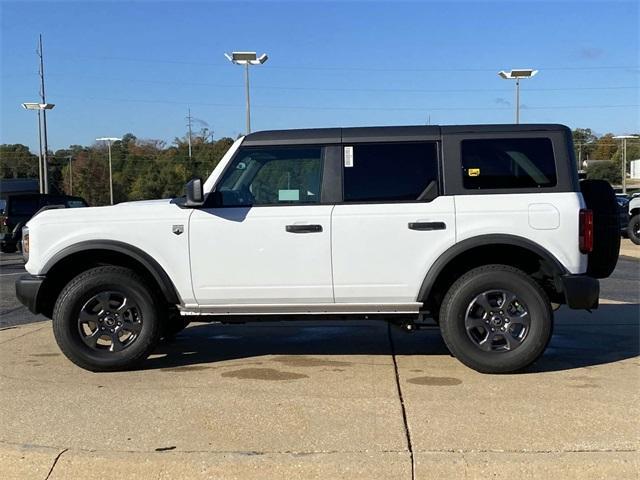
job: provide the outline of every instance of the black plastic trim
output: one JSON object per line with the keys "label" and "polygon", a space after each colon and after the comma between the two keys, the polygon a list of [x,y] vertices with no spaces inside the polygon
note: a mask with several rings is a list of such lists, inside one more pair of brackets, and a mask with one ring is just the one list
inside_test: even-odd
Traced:
{"label": "black plastic trim", "polygon": [[585,275],[562,275],[561,280],[567,305],[572,309],[594,309],[598,308],[599,302],[599,280]]}
{"label": "black plastic trim", "polygon": [[21,276],[15,283],[16,297],[29,311],[35,314],[40,313],[38,309],[38,296],[43,283],[45,280],[45,276],[34,276],[27,274]]}
{"label": "black plastic trim", "polygon": [[126,255],[143,265],[148,272],[153,276],[160,288],[163,295],[169,304],[182,304],[181,300],[173,283],[168,275],[155,259],[142,250],[126,243],[112,240],[91,240],[78,243],[65,248],[53,256],[45,265],[42,270],[42,274],[46,275],[58,262],[69,256],[80,252],[94,250],[108,250]]}
{"label": "black plastic trim", "polygon": [[479,236],[464,240],[454,245],[438,257],[427,273],[418,294],[417,301],[422,302],[427,301],[431,290],[441,272],[445,269],[448,264],[459,255],[467,251],[477,247],[489,245],[509,245],[521,247],[527,249],[541,257],[551,265],[557,275],[563,275],[568,272],[565,268],[552,254],[542,247],[535,243],[525,238],[512,235],[498,234],[480,235]]}

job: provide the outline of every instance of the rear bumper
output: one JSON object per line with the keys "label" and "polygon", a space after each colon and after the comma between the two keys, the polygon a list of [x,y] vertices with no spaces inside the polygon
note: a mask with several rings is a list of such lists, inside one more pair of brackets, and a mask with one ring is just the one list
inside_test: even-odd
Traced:
{"label": "rear bumper", "polygon": [[19,301],[28,308],[28,310],[35,314],[41,313],[38,310],[38,296],[41,290],[42,285],[45,280],[44,276],[23,275],[15,282],[16,296]]}
{"label": "rear bumper", "polygon": [[564,275],[560,277],[562,282],[566,303],[571,309],[597,309],[599,302],[599,280],[585,275]]}

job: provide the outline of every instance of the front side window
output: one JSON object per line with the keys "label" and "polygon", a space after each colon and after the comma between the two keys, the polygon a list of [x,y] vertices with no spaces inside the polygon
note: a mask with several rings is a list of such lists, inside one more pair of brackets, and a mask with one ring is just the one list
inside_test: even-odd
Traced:
{"label": "front side window", "polygon": [[549,187],[555,186],[557,182],[555,161],[551,140],[547,138],[512,138],[510,139],[487,139],[463,140],[461,148],[463,183],[465,189],[507,189]]}
{"label": "front side window", "polygon": [[345,146],[344,187],[344,202],[352,202],[417,201],[438,177],[437,152],[436,144],[432,142],[410,142],[402,143],[358,144],[351,146]]}
{"label": "front side window", "polygon": [[223,206],[280,205],[315,204],[320,203],[322,168],[322,147],[259,147],[253,148],[247,147],[240,150],[218,184],[216,188]]}

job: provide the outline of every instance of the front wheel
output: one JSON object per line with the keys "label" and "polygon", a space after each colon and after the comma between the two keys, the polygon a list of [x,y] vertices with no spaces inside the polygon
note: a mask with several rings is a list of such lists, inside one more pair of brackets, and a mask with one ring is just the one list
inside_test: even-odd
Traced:
{"label": "front wheel", "polygon": [[116,266],[102,266],[84,272],[73,279],[62,291],[55,305],[53,313],[53,325],[54,335],[61,350],[73,363],[85,369],[93,371],[113,371],[130,369],[146,358],[153,351],[159,340],[162,322],[152,294],[146,286],[147,282],[132,270]]}
{"label": "front wheel", "polygon": [[636,245],[640,245],[640,214],[636,214],[630,218],[629,223],[627,229],[627,234],[629,239]]}
{"label": "front wheel", "polygon": [[543,353],[551,337],[553,322],[553,316],[550,303],[543,289],[522,271],[506,265],[488,265],[471,270],[456,281],[445,295],[440,312],[440,326],[443,338],[451,353],[467,366],[482,373],[507,373],[521,370],[536,361]]}

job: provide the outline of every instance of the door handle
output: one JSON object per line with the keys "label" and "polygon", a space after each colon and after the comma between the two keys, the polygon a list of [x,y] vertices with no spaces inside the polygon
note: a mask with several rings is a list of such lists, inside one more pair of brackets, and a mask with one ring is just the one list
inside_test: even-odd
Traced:
{"label": "door handle", "polygon": [[446,224],[443,222],[411,222],[408,224],[408,228],[413,230],[422,231],[442,230],[446,229]]}
{"label": "door handle", "polygon": [[322,225],[314,224],[297,224],[293,225],[286,225],[286,231],[290,233],[317,233],[323,231]]}

